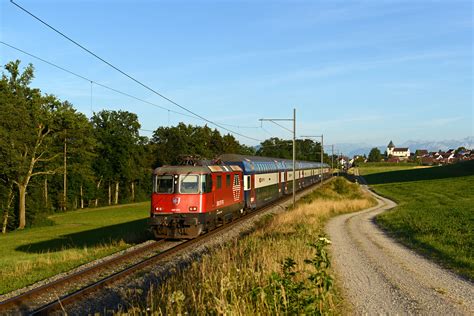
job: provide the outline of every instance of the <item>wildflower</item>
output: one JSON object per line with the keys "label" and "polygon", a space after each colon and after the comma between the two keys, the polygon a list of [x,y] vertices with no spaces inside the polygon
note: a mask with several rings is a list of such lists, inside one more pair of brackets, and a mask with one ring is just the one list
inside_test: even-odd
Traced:
{"label": "wildflower", "polygon": [[331,244],[331,241],[325,237],[321,237],[320,236],[319,241],[321,241],[327,244]]}
{"label": "wildflower", "polygon": [[185,299],[185,295],[180,291],[176,291],[172,293],[170,299],[171,303],[178,303],[178,304],[184,301]]}

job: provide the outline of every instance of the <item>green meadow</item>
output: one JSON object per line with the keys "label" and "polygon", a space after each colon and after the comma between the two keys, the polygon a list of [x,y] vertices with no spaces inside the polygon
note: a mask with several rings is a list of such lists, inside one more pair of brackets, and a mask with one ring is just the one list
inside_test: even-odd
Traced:
{"label": "green meadow", "polygon": [[150,237],[147,231],[147,220],[149,213],[149,202],[140,203],[108,207],[75,211],[54,215],[48,218],[55,223],[51,226],[31,228],[20,231],[14,231],[5,235],[0,235],[0,295],[68,270],[95,259],[103,257],[145,240]]}
{"label": "green meadow", "polygon": [[361,175],[365,176],[366,175],[376,173],[380,173],[394,171],[404,170],[408,170],[418,168],[427,168],[414,163],[396,163],[376,162],[372,162],[368,163],[359,164],[357,167]]}
{"label": "green meadow", "polygon": [[367,174],[364,178],[376,192],[397,202],[398,206],[394,209],[378,216],[376,220],[379,225],[403,243],[462,275],[474,280],[474,161],[470,161],[452,165],[420,169],[392,171]]}

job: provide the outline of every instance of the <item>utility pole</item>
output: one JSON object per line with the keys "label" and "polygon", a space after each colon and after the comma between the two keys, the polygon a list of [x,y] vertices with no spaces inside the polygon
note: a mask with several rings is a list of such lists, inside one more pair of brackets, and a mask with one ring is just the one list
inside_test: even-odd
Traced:
{"label": "utility pole", "polygon": [[296,110],[294,107],[293,116],[293,193],[293,210],[295,207],[296,199],[295,195],[296,185],[295,167],[296,157]]}
{"label": "utility pole", "polygon": [[[295,207],[296,199],[296,175],[295,171],[296,167],[296,108],[294,108],[293,111],[293,118],[291,119],[259,119],[259,121],[269,121],[293,133],[293,184],[293,188],[292,192],[293,196],[293,208]],[[290,130],[275,122],[277,121],[293,121],[293,131]]]}
{"label": "utility pole", "polygon": [[323,144],[323,135],[317,135],[313,136],[309,135],[311,136],[302,136],[300,137],[309,138],[314,138],[319,137],[321,138],[321,142],[320,159],[321,162],[320,167],[320,174],[321,180],[320,178],[321,185],[323,182],[323,151],[324,153]]}
{"label": "utility pole", "polygon": [[321,171],[321,186],[323,183],[323,158],[324,148],[323,133],[321,136],[321,167],[320,165]]}
{"label": "utility pole", "polygon": [[[64,170],[63,177],[63,204],[62,211],[66,211],[67,207],[67,136],[65,133],[64,144],[64,149],[63,166]],[[67,134],[67,129],[66,132]]]}
{"label": "utility pole", "polygon": [[334,144],[332,144],[332,149],[331,164],[331,169],[333,169],[334,155]]}

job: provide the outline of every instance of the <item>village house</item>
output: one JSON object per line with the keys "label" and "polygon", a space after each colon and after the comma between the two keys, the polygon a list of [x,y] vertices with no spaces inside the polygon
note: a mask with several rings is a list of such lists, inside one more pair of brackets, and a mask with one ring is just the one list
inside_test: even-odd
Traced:
{"label": "village house", "polygon": [[428,157],[429,155],[429,154],[428,150],[423,149],[421,150],[416,150],[415,154],[415,158],[417,158]]}
{"label": "village house", "polygon": [[436,152],[432,152],[425,154],[424,150],[417,150],[416,158],[419,158],[422,164],[427,165],[434,165],[449,164],[469,160],[474,160],[474,151],[467,149],[461,149],[455,150],[450,148],[447,152],[440,151]]}

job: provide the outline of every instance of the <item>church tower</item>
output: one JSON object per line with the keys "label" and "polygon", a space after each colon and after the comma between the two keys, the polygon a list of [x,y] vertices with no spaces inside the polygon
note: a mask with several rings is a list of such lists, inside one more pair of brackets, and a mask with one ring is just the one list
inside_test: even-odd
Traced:
{"label": "church tower", "polygon": [[395,146],[392,141],[393,140],[391,140],[387,147],[387,154],[388,156],[393,155],[393,150],[395,147]]}

